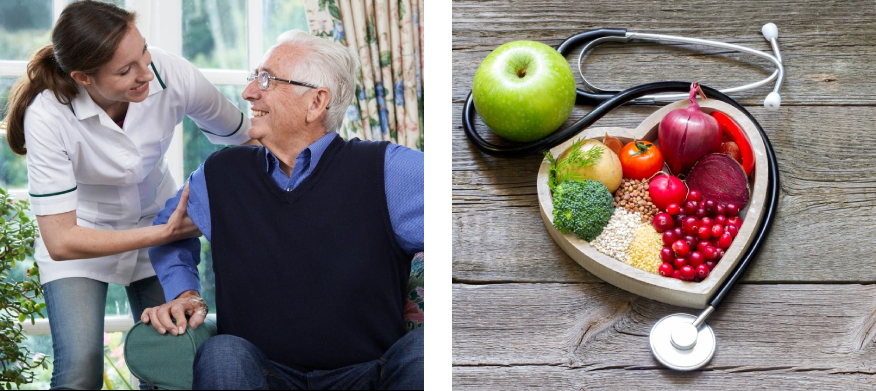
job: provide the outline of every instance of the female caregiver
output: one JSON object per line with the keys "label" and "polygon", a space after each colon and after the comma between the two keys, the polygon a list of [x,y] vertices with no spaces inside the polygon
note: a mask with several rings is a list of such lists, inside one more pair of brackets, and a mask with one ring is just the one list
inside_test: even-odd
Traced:
{"label": "female caregiver", "polygon": [[165,154],[176,126],[188,114],[214,144],[238,144],[248,141],[249,119],[186,60],[148,46],[135,25],[135,14],[107,3],[86,0],[66,6],[52,32],[52,44],[38,50],[10,94],[7,137],[13,151],[27,156],[29,193],[42,237],[37,243],[35,257],[39,266],[53,340],[54,364],[51,388],[101,389],[103,365],[103,326],[108,283],[125,285],[135,323],[144,309],[164,304],[164,293],[150,263],[147,247],[201,235],[185,212],[187,190],[167,225],[152,226],[153,219],[178,188],[168,169]]}

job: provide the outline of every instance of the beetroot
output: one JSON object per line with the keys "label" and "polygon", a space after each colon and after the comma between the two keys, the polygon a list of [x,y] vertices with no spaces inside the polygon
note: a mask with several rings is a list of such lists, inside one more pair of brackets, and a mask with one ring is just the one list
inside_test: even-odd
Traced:
{"label": "beetroot", "polygon": [[702,194],[703,199],[710,199],[715,201],[719,204],[736,204],[740,210],[747,205],[750,199],[750,193],[746,174],[741,165],[729,156],[721,154],[709,154],[698,160],[691,170],[686,180],[688,186],[691,191],[696,190]]}

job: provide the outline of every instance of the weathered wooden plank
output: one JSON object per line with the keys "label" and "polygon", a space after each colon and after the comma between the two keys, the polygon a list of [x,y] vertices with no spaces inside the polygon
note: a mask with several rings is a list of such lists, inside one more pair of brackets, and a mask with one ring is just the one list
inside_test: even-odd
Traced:
{"label": "weathered wooden plank", "polygon": [[[782,194],[779,212],[767,244],[747,275],[745,281],[876,281],[876,252],[866,250],[873,246],[873,236],[866,233],[876,229],[876,168],[871,157],[861,150],[876,150],[876,137],[870,123],[872,107],[784,107],[778,114],[769,113],[761,108],[752,110],[768,133],[778,156],[781,174]],[[454,278],[461,281],[592,281],[593,277],[574,269],[580,268],[560,250],[546,232],[538,212],[535,182],[540,158],[500,159],[482,155],[471,147],[459,131],[454,133],[453,183]],[[635,126],[643,117],[642,108],[625,108],[605,119],[605,126]]]}
{"label": "weathered wooden plank", "polygon": [[666,369],[643,370],[639,368],[633,369],[607,369],[569,368],[552,366],[472,367],[454,366],[453,371],[453,390],[487,390],[538,389],[588,391],[605,390],[653,390],[657,391],[676,390],[756,390],[760,389],[781,390],[871,390],[876,388],[876,376],[866,373],[833,373],[825,371],[810,371],[800,372],[782,367],[758,369],[747,367],[712,369],[707,371],[679,372]]}
{"label": "weathered wooden plank", "polygon": [[[527,284],[453,285],[453,366],[553,366],[564,368],[585,368],[587,372],[617,368],[650,370],[662,368],[649,351],[648,332],[658,319],[673,313],[690,311],[639,297],[608,285],[598,284]],[[819,371],[829,373],[847,373],[876,374],[876,285],[843,285],[803,284],[760,285],[740,284],[707,322],[715,331],[718,343],[716,354],[705,370],[719,370],[724,372],[782,370],[793,372]]]}
{"label": "weathered wooden plank", "polygon": [[[505,42],[523,39],[536,40],[555,46],[574,33],[600,27],[618,27],[636,31],[704,38],[742,45],[765,51],[771,50],[759,31],[765,22],[775,22],[779,28],[779,40],[787,76],[782,95],[784,105],[876,104],[876,68],[870,66],[876,59],[872,44],[876,39],[876,8],[873,3],[802,1],[804,2],[744,0],[728,4],[714,1],[686,1],[683,11],[678,4],[661,2],[628,2],[621,4],[608,2],[568,3],[544,1],[453,1],[454,100],[459,101],[466,96],[478,64],[492,49]],[[662,45],[633,43],[627,46],[616,44],[601,46],[585,64],[585,74],[599,86],[621,88],[661,80],[697,80],[714,87],[730,87],[764,78],[772,72],[766,60],[722,50],[690,45],[673,48]],[[771,87],[762,87],[739,98],[744,104],[759,105]],[[577,74],[577,51],[569,57]],[[703,55],[703,51],[720,56]],[[691,10],[696,10],[696,16],[691,16]]]}

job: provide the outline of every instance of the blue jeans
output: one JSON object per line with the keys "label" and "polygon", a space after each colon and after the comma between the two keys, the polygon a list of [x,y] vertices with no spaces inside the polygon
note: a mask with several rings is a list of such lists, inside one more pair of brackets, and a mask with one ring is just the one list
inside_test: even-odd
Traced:
{"label": "blue jeans", "polygon": [[[44,293],[53,343],[53,370],[51,384],[51,389],[89,389],[100,390],[103,384],[104,356],[103,332],[108,283],[86,278],[65,278],[44,284]],[[156,276],[133,282],[126,290],[135,324],[139,319],[144,309],[160,305],[165,303],[164,292]],[[141,388],[147,385],[141,382]]]}
{"label": "blue jeans", "polygon": [[203,343],[195,356],[193,389],[241,389],[303,389],[424,389],[424,332],[422,327],[409,333],[394,344],[380,359],[333,370],[316,370],[308,372],[302,372],[269,360],[259,349],[244,339],[228,335],[218,335]]}

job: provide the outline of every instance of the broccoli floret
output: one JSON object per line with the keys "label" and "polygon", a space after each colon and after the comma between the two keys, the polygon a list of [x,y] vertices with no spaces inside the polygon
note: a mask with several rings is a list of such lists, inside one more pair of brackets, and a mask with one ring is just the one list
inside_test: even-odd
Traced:
{"label": "broccoli floret", "polygon": [[553,194],[553,209],[554,225],[561,233],[574,232],[578,237],[589,242],[597,237],[608,223],[614,211],[614,199],[607,187],[600,182],[592,179],[582,180],[566,180],[556,187]]}

